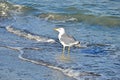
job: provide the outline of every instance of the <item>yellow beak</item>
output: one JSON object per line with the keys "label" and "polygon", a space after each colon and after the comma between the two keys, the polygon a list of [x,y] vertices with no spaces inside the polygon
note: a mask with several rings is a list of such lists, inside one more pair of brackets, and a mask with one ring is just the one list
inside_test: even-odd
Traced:
{"label": "yellow beak", "polygon": [[55,31],[58,31],[58,28],[54,28]]}

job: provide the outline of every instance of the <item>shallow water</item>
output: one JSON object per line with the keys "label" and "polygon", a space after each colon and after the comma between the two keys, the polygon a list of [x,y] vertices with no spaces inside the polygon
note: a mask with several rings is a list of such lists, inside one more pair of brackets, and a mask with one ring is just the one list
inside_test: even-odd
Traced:
{"label": "shallow water", "polygon": [[[97,1],[91,0],[85,0],[87,1],[81,0],[74,0],[76,1],[70,0],[64,0],[66,1],[58,0],[57,1],[51,0],[52,1],[44,0],[31,0],[33,1],[25,0],[12,0],[4,1],[6,0],[1,0],[0,3],[0,46],[2,47],[9,48],[14,50],[18,50],[20,53],[18,57],[24,60],[29,61],[33,63],[43,65],[50,68],[50,69],[54,69],[62,72],[67,76],[72,77],[78,80],[87,80],[85,79],[92,80],[119,80],[120,78],[120,71],[119,73],[120,65],[120,35],[119,37],[120,31],[120,1],[118,0],[95,0]],[[57,27],[62,27],[60,26],[64,27],[67,33],[72,35],[79,41],[81,41],[81,45],[87,47],[83,48],[74,48],[76,47],[71,48],[70,55],[70,60],[61,60],[62,47],[57,38],[58,33],[53,30],[53,29]],[[67,52],[65,55],[67,56]]]}

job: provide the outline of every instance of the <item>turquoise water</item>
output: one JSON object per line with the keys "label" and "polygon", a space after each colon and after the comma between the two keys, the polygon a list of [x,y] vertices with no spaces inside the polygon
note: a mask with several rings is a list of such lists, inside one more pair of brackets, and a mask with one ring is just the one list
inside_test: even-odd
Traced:
{"label": "turquoise water", "polygon": [[[51,69],[55,69],[62,72],[67,76],[79,80],[119,80],[120,78],[120,24],[120,1],[118,0],[0,0],[0,46],[20,51],[20,55],[18,57],[23,59],[27,61],[34,62],[32,63],[43,65],[50,68]],[[87,46],[84,48],[74,48],[76,47],[71,48],[71,50],[70,54],[71,60],[69,61],[64,61],[59,58],[61,55],[62,51],[62,47],[58,40],[57,36],[58,34],[53,29],[57,27],[64,27],[67,33],[74,36],[78,41],[80,41],[82,46]]]}

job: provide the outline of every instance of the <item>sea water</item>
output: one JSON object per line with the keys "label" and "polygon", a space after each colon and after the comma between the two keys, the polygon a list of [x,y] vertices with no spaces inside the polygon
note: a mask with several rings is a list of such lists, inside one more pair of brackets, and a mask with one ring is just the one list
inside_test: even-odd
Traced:
{"label": "sea water", "polygon": [[[65,75],[73,78],[79,80],[120,80],[120,1],[118,0],[0,0],[0,46],[3,47],[19,51],[20,53],[18,56],[18,58],[31,62],[36,64],[42,65],[54,70],[57,70],[64,73]],[[58,27],[62,27],[65,28],[66,32],[71,35],[75,37],[76,39],[77,40],[81,42],[81,48],[72,47],[70,51],[69,59],[67,60],[63,60],[59,57],[61,57],[62,50],[62,46],[59,42],[57,37],[58,33],[53,30],[53,29]],[[65,52],[65,56],[68,57],[67,50]]]}

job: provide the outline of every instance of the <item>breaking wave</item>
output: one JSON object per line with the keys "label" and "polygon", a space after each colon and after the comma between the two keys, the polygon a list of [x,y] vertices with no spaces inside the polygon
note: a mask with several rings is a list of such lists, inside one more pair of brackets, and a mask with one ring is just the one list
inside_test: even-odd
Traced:
{"label": "breaking wave", "polygon": [[[74,55],[70,54],[73,56],[75,55],[75,58],[68,59],[64,60],[60,59],[61,53],[59,54],[55,49],[59,48],[60,47],[55,45],[57,44],[51,44],[53,45],[43,43],[42,45],[39,44],[40,47],[36,46],[32,47],[34,46],[19,47],[5,46],[7,45],[0,46],[3,47],[8,48],[14,50],[19,51],[18,58],[25,61],[31,62],[35,64],[42,65],[52,69],[60,71],[67,76],[71,77],[77,80],[87,80],[85,79],[92,80],[107,80],[106,75],[106,74],[108,69],[114,70],[109,66],[114,66],[110,64],[112,64],[115,63],[113,62],[111,63],[110,59],[105,58],[103,55],[85,54],[86,55],[75,54],[74,52]],[[97,52],[98,52],[105,51],[109,53],[116,50],[113,50],[117,47],[113,46],[112,46],[108,44],[104,45],[105,44],[89,44],[87,48],[94,48],[91,46],[95,46],[96,48],[100,47],[103,49],[97,50]],[[80,51],[76,49],[75,51],[78,53]],[[85,50],[88,50],[86,49],[83,50],[85,51],[81,53],[86,53]],[[105,65],[106,63],[107,62],[108,62],[108,66]],[[115,62],[118,66],[119,65],[118,62]],[[110,74],[116,75],[114,72]],[[86,56],[86,60],[81,58],[85,58]],[[107,75],[108,76],[110,77],[112,75]],[[94,51],[95,54],[96,52],[96,51]],[[107,61],[106,62],[102,62],[105,61]],[[87,68],[90,67],[90,69]],[[107,68],[108,68],[107,70],[106,69]]]}
{"label": "breaking wave", "polygon": [[59,13],[44,13],[39,15],[40,18],[44,18],[46,20],[51,20],[63,22],[83,22],[91,24],[94,24],[106,26],[120,26],[120,17],[108,16],[97,16],[90,14],[92,15],[86,14],[79,13],[81,14],[77,13],[79,14],[73,14]]}
{"label": "breaking wave", "polygon": [[13,27],[11,26],[7,26],[6,29],[7,31],[22,37],[24,37],[28,39],[35,40],[39,42],[47,42],[54,43],[56,41],[53,39],[51,39],[40,36],[29,32],[30,31],[25,30],[21,30]]}
{"label": "breaking wave", "polygon": [[39,58],[39,61],[30,59],[30,58],[25,57],[25,51],[26,49],[29,50],[27,49],[32,50],[41,50],[37,48],[26,48],[18,47],[4,46],[5,47],[10,49],[19,51],[21,53],[18,55],[18,59],[19,58],[25,61],[32,62],[32,63],[42,65],[52,69],[57,70],[63,72],[64,75],[65,73],[65,75],[73,78],[79,80],[84,79],[86,77],[90,79],[90,80],[95,79],[96,79],[100,76],[102,75],[92,72],[88,72],[82,71],[80,72],[76,70],[70,68],[66,68],[62,67],[63,66],[57,63],[55,65],[49,62],[47,62],[41,59],[41,61]]}
{"label": "breaking wave", "polygon": [[32,7],[28,7],[23,5],[19,5],[13,4],[7,1],[0,1],[0,17],[9,17],[15,14],[19,14],[27,12],[33,12],[34,9]]}

